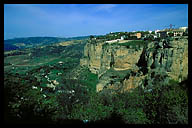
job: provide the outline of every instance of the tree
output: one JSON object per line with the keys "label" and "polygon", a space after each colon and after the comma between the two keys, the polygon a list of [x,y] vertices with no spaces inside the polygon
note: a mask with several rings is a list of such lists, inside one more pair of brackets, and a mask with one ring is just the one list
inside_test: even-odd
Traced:
{"label": "tree", "polygon": [[187,124],[188,122],[188,97],[187,90],[180,85],[176,82],[172,83],[166,87],[166,91],[164,88],[164,93],[163,93],[161,98],[160,101],[161,105],[159,109],[162,109],[159,111],[162,111],[160,115],[159,116],[161,117],[159,117],[162,122],[162,123],[177,124]]}
{"label": "tree", "polygon": [[153,30],[151,34],[155,34],[155,30],[154,32]]}
{"label": "tree", "polygon": [[174,35],[174,33],[168,33],[169,37],[173,37]]}
{"label": "tree", "polygon": [[124,120],[126,124],[147,124],[149,121],[147,118],[145,113],[142,108],[135,108],[129,107],[131,108],[124,109],[120,108],[119,111],[120,114],[122,115],[123,119]]}
{"label": "tree", "polygon": [[148,119],[153,123],[164,124],[171,124],[178,123],[185,124],[188,122],[188,118],[187,114],[188,110],[188,100],[187,91],[181,88],[178,84],[178,82],[171,82],[166,75],[167,74],[163,74],[163,72],[153,72],[152,71],[150,80],[148,80],[147,86],[151,88],[151,91],[146,91],[144,95],[145,102],[144,103],[144,109]]}
{"label": "tree", "polygon": [[143,109],[144,107],[144,97],[141,88],[137,88],[133,90],[133,92],[129,93],[131,92],[120,93],[116,95],[114,101],[113,100],[114,106],[114,110],[117,114],[122,116],[122,120],[123,119],[125,123],[130,124],[144,124],[149,123],[149,120],[148,120],[146,115]]}
{"label": "tree", "polygon": [[95,37],[92,35],[90,35],[90,39],[93,39]]}
{"label": "tree", "polygon": [[181,36],[181,34],[177,34],[177,36]]}
{"label": "tree", "polygon": [[184,32],[183,35],[184,36],[188,36],[188,32]]}
{"label": "tree", "polygon": [[72,111],[69,117],[71,119],[77,119],[84,120],[95,121],[105,119],[109,117],[110,117],[111,111],[112,113],[113,108],[109,106],[105,106],[101,101],[101,99],[100,99],[98,94],[94,93],[93,92],[90,96],[89,101],[87,104],[77,104],[74,106]]}

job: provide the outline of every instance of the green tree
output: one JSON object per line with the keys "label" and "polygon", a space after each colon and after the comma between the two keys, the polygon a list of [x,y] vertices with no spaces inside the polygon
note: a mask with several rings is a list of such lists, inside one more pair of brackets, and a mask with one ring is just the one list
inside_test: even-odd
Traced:
{"label": "green tree", "polygon": [[146,115],[143,109],[144,107],[144,96],[141,89],[140,88],[136,88],[131,92],[126,92],[121,94],[121,93],[116,95],[114,101],[114,109],[117,114],[122,116],[123,119],[125,123],[130,124],[144,124],[149,123],[149,120],[148,120]]}
{"label": "green tree", "polygon": [[104,119],[109,118],[111,113],[112,113],[113,108],[108,106],[103,105],[103,103],[102,103],[100,98],[99,98],[98,94],[94,93],[93,92],[90,96],[89,102],[86,104],[77,104],[74,106],[72,111],[69,117],[72,119],[77,119],[84,120],[95,121]]}
{"label": "green tree", "polygon": [[163,72],[152,72],[151,76],[151,80],[148,80],[147,86],[149,86],[149,88],[145,87],[148,91],[151,87],[151,91],[144,92],[144,105],[145,103],[144,109],[148,119],[153,123],[164,124],[175,124],[179,123],[181,124],[185,124],[188,122],[188,118],[187,114],[188,110],[188,101],[187,90],[182,88],[179,84],[178,82],[173,82],[172,80],[170,81],[166,75],[165,73],[163,76]]}
{"label": "green tree", "polygon": [[168,33],[169,37],[173,37],[174,35],[174,33]]}
{"label": "green tree", "polygon": [[95,37],[92,35],[91,34],[89,38],[92,39]]}

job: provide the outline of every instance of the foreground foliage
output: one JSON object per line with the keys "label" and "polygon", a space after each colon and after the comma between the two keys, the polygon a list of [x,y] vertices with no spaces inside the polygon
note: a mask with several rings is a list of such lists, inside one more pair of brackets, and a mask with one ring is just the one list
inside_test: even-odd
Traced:
{"label": "foreground foliage", "polygon": [[[4,92],[4,95],[6,99],[4,105],[6,111],[5,118],[13,123],[25,123],[27,118],[30,123],[42,123],[50,119],[49,123],[56,123],[59,121],[69,119],[87,120],[90,122],[96,122],[99,120],[110,120],[113,118],[113,114],[119,115],[124,123],[131,124],[188,124],[188,101],[187,80],[181,83],[171,80],[167,86],[163,86],[160,84],[155,86],[151,92],[144,92],[140,87],[132,91],[134,92],[120,93],[112,94],[106,90],[99,93],[95,93],[94,91],[88,91],[84,86],[83,88],[83,83],[77,80],[69,80],[65,79],[61,85],[54,91],[48,90],[41,91],[39,88],[35,89],[31,89],[31,84],[37,85],[39,82],[30,82],[30,79],[27,81],[25,77],[21,77],[17,79],[9,74],[9,77],[6,77]],[[65,90],[74,90],[74,94],[68,92],[67,94]]]}
{"label": "foreground foliage", "polygon": [[[129,92],[123,93],[116,92],[111,94],[110,90],[105,90],[97,93],[95,92],[98,81],[98,76],[92,73],[87,69],[82,69],[82,71],[76,72],[71,72],[80,63],[78,63],[81,56],[78,51],[79,47],[70,46],[68,47],[47,47],[44,51],[49,50],[50,54],[54,55],[54,57],[61,54],[61,58],[54,59],[50,62],[47,62],[40,66],[30,67],[22,67],[24,71],[21,71],[21,67],[13,70],[12,69],[8,70],[4,73],[4,119],[9,123],[65,123],[65,120],[70,120],[74,119],[82,121],[86,120],[90,123],[97,123],[100,121],[111,123],[142,124],[188,124],[188,93],[187,80],[180,83],[173,80],[169,80],[165,72],[155,71],[148,72],[148,77],[143,81],[143,85]],[[34,52],[35,61],[43,62],[42,55],[45,55],[46,51],[41,54],[35,54],[36,53],[40,53],[38,48],[38,52]],[[59,83],[55,88],[50,88],[46,85],[54,83],[53,80]],[[134,45],[143,45],[143,41],[139,41]],[[133,45],[129,42],[122,45]],[[67,50],[63,56],[63,49]],[[58,63],[62,60],[61,64]],[[12,64],[6,63],[8,65]]]}

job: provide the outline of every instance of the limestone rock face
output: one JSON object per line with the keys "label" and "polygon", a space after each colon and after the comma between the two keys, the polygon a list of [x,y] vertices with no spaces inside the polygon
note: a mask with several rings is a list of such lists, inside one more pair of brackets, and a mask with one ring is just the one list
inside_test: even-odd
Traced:
{"label": "limestone rock face", "polygon": [[170,77],[175,80],[184,80],[188,75],[188,40],[184,39],[179,39],[181,40],[175,41],[176,40],[170,41],[167,45],[165,44],[164,43],[163,47],[157,47],[159,46],[154,43],[156,42],[151,42],[155,45],[149,44],[151,45],[148,45],[140,59],[139,65],[147,68],[147,70],[149,70],[157,68],[164,68]]}
{"label": "limestone rock face", "polygon": [[113,68],[118,71],[121,70],[126,70],[130,69],[135,68],[138,61],[142,53],[143,49],[143,48],[136,50],[133,48],[128,48],[124,46],[112,45],[111,45],[104,42],[97,43],[97,42],[95,43],[89,43],[85,46],[84,53],[84,57],[85,58],[81,59],[80,63],[83,67],[83,65],[87,65],[92,73],[99,74],[99,75],[103,73],[111,68]]}
{"label": "limestone rock face", "polygon": [[121,70],[134,69],[134,68],[136,65],[141,55],[143,49],[141,49],[137,51],[134,49],[128,49],[124,47],[120,47],[118,50],[117,48],[114,59],[115,60],[114,65],[114,69],[117,70]]}
{"label": "limestone rock face", "polygon": [[104,43],[94,43],[88,42],[84,49],[84,59],[81,59],[80,62],[82,63],[80,63],[83,67],[83,65],[87,65],[91,72],[97,74],[101,66],[101,60],[102,48],[102,44]]}
{"label": "limestone rock face", "polygon": [[87,66],[87,58],[84,58],[80,59],[80,65],[83,66]]}
{"label": "limestone rock face", "polygon": [[[147,44],[142,47],[128,47],[116,44],[109,44],[104,41],[100,41],[100,42],[96,40],[92,41],[90,40],[86,45],[84,49],[84,57],[80,61],[81,66],[87,66],[92,73],[98,74],[99,80],[97,87],[96,87],[98,92],[106,88],[109,89],[114,89],[116,90],[121,89],[121,92],[127,91],[131,89],[142,85],[142,80],[146,77],[148,72],[155,69],[163,69],[168,75],[171,79],[181,81],[188,77],[188,39],[184,39],[172,40],[173,41],[162,40],[159,42],[147,42]],[[136,73],[136,75],[132,74]]]}
{"label": "limestone rock face", "polygon": [[125,79],[122,84],[123,84],[121,92],[130,91],[130,90],[135,88],[141,85],[142,84],[142,80],[147,76],[141,76],[143,75],[139,76],[130,76],[129,79]]}

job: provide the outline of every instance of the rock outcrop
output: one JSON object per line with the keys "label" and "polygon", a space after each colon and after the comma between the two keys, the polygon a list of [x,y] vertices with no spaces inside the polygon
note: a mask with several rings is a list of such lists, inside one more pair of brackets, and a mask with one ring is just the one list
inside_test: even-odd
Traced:
{"label": "rock outcrop", "polygon": [[165,70],[172,79],[181,81],[185,79],[188,75],[188,40],[186,39],[178,39],[180,40],[175,40],[169,41],[163,40],[160,42],[153,42],[147,45],[146,49],[144,50],[138,63],[138,67],[139,66],[145,69],[145,71],[152,70],[150,69],[160,68],[165,69]]}
{"label": "rock outcrop", "polygon": [[167,73],[170,78],[178,81],[182,81],[188,77],[188,39],[182,38],[183,39],[163,40],[159,42],[155,41],[151,42],[147,41],[141,41],[141,44],[133,45],[133,46],[128,44],[130,42],[123,42],[128,45],[123,45],[117,42],[110,44],[104,41],[93,40],[89,40],[84,49],[84,57],[80,61],[81,66],[87,66],[92,73],[98,74],[99,80],[97,87],[97,91],[103,90],[104,88],[125,91],[135,88],[139,86],[143,86],[143,80],[147,77],[149,77],[150,72],[154,70],[163,70]]}

